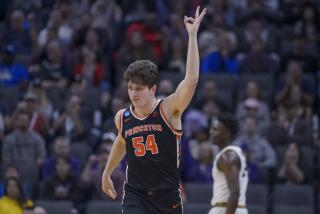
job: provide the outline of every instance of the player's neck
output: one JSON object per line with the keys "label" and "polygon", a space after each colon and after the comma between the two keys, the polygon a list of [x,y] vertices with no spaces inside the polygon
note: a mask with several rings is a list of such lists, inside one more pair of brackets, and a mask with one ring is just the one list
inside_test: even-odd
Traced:
{"label": "player's neck", "polygon": [[154,109],[157,102],[157,100],[158,99],[154,98],[144,106],[139,108],[135,107],[134,108],[134,113],[138,116],[143,118],[144,117],[148,116],[153,110]]}
{"label": "player's neck", "polygon": [[227,142],[218,146],[220,147],[220,150],[222,150],[226,147],[232,144],[229,143]]}

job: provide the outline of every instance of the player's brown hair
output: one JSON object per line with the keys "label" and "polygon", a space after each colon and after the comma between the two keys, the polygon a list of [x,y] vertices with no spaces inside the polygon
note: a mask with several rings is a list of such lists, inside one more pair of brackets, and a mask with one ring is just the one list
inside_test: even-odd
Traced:
{"label": "player's brown hair", "polygon": [[130,64],[126,70],[124,74],[124,78],[127,82],[131,81],[135,83],[144,85],[149,87],[150,88],[155,84],[157,84],[159,78],[159,74],[157,66],[152,62],[149,60],[136,60],[136,61]]}

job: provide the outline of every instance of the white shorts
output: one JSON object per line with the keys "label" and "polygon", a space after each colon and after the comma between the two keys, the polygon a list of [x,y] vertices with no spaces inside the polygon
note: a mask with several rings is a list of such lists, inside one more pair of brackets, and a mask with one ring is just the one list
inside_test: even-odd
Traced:
{"label": "white shorts", "polygon": [[[215,207],[211,209],[208,214],[225,214],[226,212],[226,208],[224,207]],[[245,208],[240,208],[236,209],[236,210],[235,214],[248,214],[248,210]]]}

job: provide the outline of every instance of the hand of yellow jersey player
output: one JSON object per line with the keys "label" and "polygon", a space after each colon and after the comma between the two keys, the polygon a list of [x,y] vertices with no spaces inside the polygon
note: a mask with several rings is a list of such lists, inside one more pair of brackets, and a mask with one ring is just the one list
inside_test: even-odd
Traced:
{"label": "hand of yellow jersey player", "polygon": [[198,30],[201,22],[203,18],[206,13],[206,8],[203,9],[200,15],[199,14],[200,7],[198,6],[196,10],[196,13],[194,19],[193,17],[189,17],[185,16],[184,18],[184,22],[189,35],[197,35]]}

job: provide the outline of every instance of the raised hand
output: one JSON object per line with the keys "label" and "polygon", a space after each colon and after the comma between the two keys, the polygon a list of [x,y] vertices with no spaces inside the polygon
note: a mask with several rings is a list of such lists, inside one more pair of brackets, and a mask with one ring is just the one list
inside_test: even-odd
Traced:
{"label": "raised hand", "polygon": [[189,35],[197,35],[198,30],[201,22],[203,18],[206,13],[206,8],[203,9],[200,15],[199,13],[200,9],[199,5],[196,10],[196,13],[194,19],[193,17],[189,17],[185,16],[184,18],[184,22]]}

